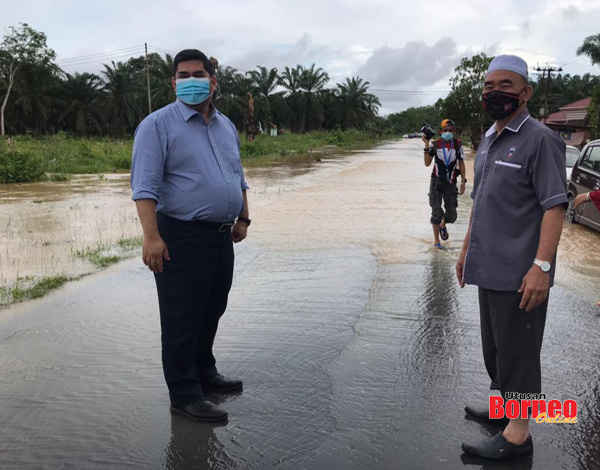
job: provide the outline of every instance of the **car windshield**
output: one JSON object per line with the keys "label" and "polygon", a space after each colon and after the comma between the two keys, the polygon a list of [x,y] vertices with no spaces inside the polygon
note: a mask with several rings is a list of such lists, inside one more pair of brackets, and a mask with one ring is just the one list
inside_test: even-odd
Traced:
{"label": "car windshield", "polygon": [[578,159],[580,155],[580,154],[579,150],[575,149],[567,148],[566,151],[566,166],[570,168],[574,166]]}

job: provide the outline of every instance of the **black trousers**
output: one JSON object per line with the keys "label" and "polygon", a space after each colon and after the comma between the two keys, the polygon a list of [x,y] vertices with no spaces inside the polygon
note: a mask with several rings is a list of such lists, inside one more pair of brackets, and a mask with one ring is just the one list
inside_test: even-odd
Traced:
{"label": "black trousers", "polygon": [[164,376],[169,389],[171,404],[182,405],[201,399],[203,395],[201,380],[217,375],[216,363],[213,353],[213,345],[219,322],[226,309],[228,297],[232,282],[234,259],[233,243],[230,231],[220,232],[216,230],[194,226],[158,213],[157,218],[159,233],[166,244],[171,261],[164,261],[163,273],[155,274],[159,301],[162,337],[162,357]]}
{"label": "black trousers", "polygon": [[545,325],[548,300],[530,312],[518,308],[523,295],[516,292],[504,292],[479,288],[479,296],[483,353],[485,365],[491,380],[490,389],[500,390],[503,395],[510,392],[527,393],[541,393],[541,375],[540,356]]}

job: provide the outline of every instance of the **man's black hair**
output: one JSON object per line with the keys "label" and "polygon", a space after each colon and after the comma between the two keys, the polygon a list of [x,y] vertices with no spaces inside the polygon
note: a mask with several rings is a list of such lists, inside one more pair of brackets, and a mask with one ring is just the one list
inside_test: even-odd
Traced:
{"label": "man's black hair", "polygon": [[181,51],[177,54],[173,60],[173,75],[176,76],[179,63],[193,60],[197,60],[203,62],[205,70],[206,70],[212,78],[215,72],[213,63],[209,59],[204,53],[196,49],[187,49]]}

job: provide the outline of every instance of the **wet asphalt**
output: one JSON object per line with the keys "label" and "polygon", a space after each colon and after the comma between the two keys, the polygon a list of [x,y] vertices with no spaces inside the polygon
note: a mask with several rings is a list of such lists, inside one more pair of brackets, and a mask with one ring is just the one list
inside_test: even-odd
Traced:
{"label": "wet asphalt", "polygon": [[[255,211],[260,227],[250,239],[236,247],[236,273],[227,314],[223,318],[215,346],[220,373],[244,378],[244,391],[230,397],[208,396],[229,411],[229,421],[217,427],[171,416],[160,361],[160,332],[154,279],[138,259],[126,261],[106,271],[71,284],[44,299],[0,310],[0,468],[15,469],[57,468],[240,469],[440,469],[471,468],[600,469],[600,309],[577,290],[591,281],[575,270],[552,290],[542,357],[543,389],[549,399],[577,399],[579,414],[576,425],[533,424],[534,461],[515,464],[494,464],[465,458],[459,445],[499,431],[464,418],[464,404],[486,404],[489,383],[481,355],[476,287],[458,288],[453,267],[469,207],[468,199],[461,199],[461,220],[451,231],[452,241],[442,253],[431,250],[426,201],[407,184],[406,207],[386,195],[403,189],[386,184],[388,177],[413,181],[416,176],[397,172],[418,150],[416,144],[402,141],[335,160],[303,176],[286,191],[257,191]],[[281,222],[279,215],[296,202],[302,206],[306,200],[314,201],[314,210],[299,211],[294,223],[310,228],[310,233]],[[328,225],[314,214],[319,209],[330,214],[355,210],[362,219],[358,229],[339,228],[347,214],[328,215]],[[585,230],[579,235],[593,245],[599,235]],[[377,201],[367,200],[365,194],[377,193]],[[388,223],[394,213],[405,220]]]}

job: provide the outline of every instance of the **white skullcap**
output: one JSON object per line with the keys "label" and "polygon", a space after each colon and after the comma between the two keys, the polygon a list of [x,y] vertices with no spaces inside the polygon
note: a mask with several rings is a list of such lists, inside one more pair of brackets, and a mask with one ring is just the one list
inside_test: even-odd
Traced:
{"label": "white skullcap", "polygon": [[526,62],[521,58],[517,56],[513,55],[499,55],[494,58],[490,64],[486,73],[486,75],[492,72],[500,70],[511,71],[516,73],[522,76],[528,81],[528,67]]}

